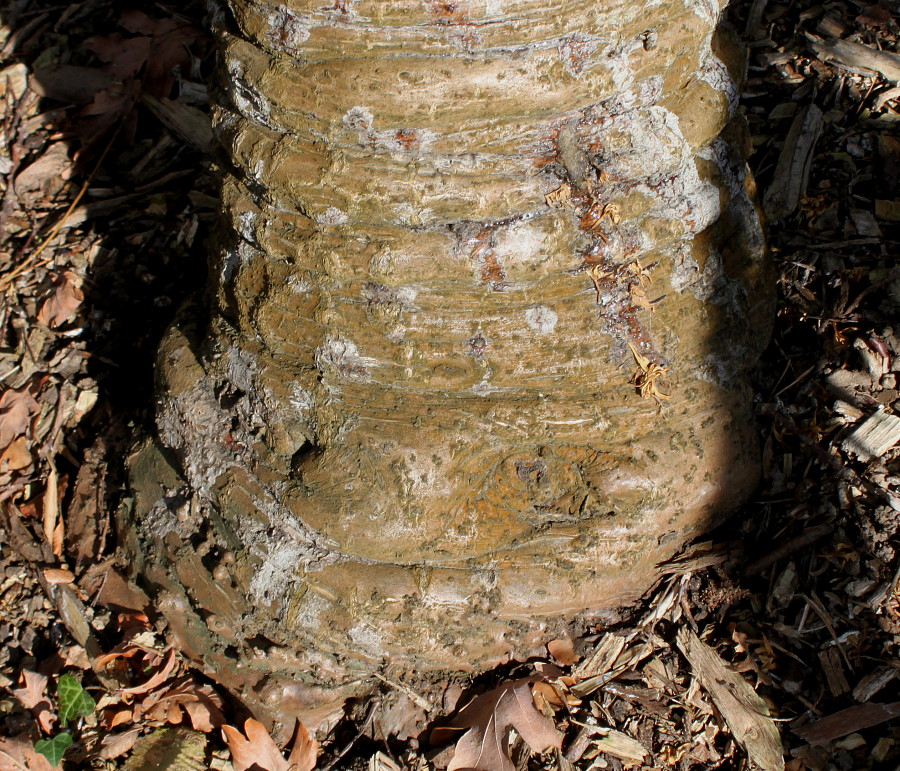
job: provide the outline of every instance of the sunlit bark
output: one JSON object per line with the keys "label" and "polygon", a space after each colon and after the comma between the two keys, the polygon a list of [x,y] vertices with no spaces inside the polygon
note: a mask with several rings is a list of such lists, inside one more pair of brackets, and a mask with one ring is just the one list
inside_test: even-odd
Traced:
{"label": "sunlit bark", "polygon": [[294,0],[281,6],[255,0],[231,0],[215,22],[222,58],[215,122],[228,161],[222,177],[225,219],[215,252],[210,315],[187,311],[161,345],[158,438],[178,470],[168,470],[157,446],[148,443],[133,459],[136,498],[131,549],[144,554],[141,569],[181,645],[252,702],[286,714],[345,696],[382,668],[398,679],[440,670],[482,670],[513,655],[525,655],[578,613],[595,614],[633,600],[656,579],[658,563],[747,497],[757,477],[756,445],[744,375],[765,342],[769,298],[762,235],[744,162],[742,125],[737,117],[736,58],[714,35],[720,8],[703,0],[634,3],[602,0]]}

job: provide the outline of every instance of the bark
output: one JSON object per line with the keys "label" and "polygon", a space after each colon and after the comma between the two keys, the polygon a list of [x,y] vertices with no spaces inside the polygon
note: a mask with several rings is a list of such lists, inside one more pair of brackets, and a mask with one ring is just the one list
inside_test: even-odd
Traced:
{"label": "bark", "polygon": [[158,440],[144,443],[131,462],[136,501],[126,516],[128,546],[181,647],[255,706],[283,716],[327,710],[382,671],[395,679],[452,671],[477,671],[532,651],[580,612],[589,620],[636,598],[657,578],[657,564],[747,498],[757,476],[757,450],[745,375],[766,340],[771,298],[760,222],[743,156],[747,142],[736,108],[741,55],[715,34],[720,8],[711,0],[632,3],[607,0],[293,0],[281,6],[255,0],[229,0],[213,23],[221,50],[221,83],[214,125],[228,158],[222,186],[225,217],[215,254],[211,300],[203,310],[186,309],[160,346]]}

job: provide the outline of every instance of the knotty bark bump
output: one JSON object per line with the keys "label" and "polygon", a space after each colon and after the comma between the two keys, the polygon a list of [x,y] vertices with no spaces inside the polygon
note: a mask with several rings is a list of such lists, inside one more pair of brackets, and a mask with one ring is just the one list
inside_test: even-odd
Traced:
{"label": "knotty bark bump", "polygon": [[187,309],[165,338],[159,354],[158,441],[145,443],[132,459],[135,502],[128,517],[130,546],[180,645],[254,704],[284,715],[319,708],[365,686],[373,672],[479,671],[535,648],[575,614],[612,608],[633,600],[655,580],[656,565],[747,497],[757,477],[757,457],[745,373],[765,343],[769,296],[764,248],[737,110],[736,71],[715,32],[720,8],[711,0],[624,3],[612,0],[293,0],[282,5],[255,0],[230,0],[214,21],[222,58],[214,126],[230,163],[222,184],[225,215],[215,254],[211,313]]}

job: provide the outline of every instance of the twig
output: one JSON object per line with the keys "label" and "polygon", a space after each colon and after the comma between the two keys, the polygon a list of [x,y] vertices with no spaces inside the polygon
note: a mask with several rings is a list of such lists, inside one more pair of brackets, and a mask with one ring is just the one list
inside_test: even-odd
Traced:
{"label": "twig", "polygon": [[417,693],[410,687],[402,683],[391,680],[376,672],[374,677],[388,685],[400,691],[406,695],[418,706],[426,712],[432,711],[434,707],[426,698]]}
{"label": "twig", "polygon": [[380,699],[374,698],[371,703],[366,717],[355,735],[328,764],[321,768],[320,771],[331,771],[350,750],[368,728],[374,718],[377,707],[380,706]]}
{"label": "twig", "polygon": [[851,673],[855,671],[853,666],[838,636],[827,611],[818,599],[813,593],[808,594],[802,593],[799,596],[803,597],[809,605],[820,618],[828,631],[832,639],[848,668]]}
{"label": "twig", "polygon": [[800,535],[791,539],[746,567],[744,573],[747,577],[757,575],[775,563],[817,541],[834,531],[834,525],[826,524],[810,528]]}

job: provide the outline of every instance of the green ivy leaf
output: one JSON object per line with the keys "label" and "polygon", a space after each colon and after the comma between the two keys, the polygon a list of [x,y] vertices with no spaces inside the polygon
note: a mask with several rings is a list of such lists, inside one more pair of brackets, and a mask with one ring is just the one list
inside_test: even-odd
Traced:
{"label": "green ivy leaf", "polygon": [[66,727],[69,720],[89,715],[94,711],[96,704],[92,697],[84,690],[79,682],[72,675],[64,674],[57,679],[58,716],[62,727]]}
{"label": "green ivy leaf", "polygon": [[44,756],[53,767],[59,766],[67,748],[72,745],[73,739],[71,735],[67,733],[60,733],[48,740],[46,739],[39,740],[34,742],[34,747],[35,751]]}

